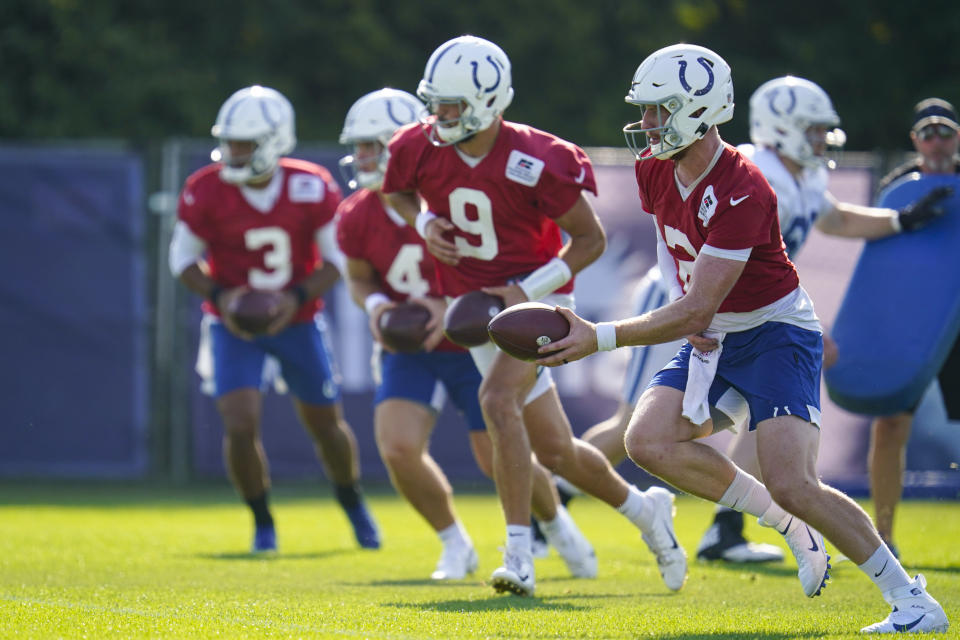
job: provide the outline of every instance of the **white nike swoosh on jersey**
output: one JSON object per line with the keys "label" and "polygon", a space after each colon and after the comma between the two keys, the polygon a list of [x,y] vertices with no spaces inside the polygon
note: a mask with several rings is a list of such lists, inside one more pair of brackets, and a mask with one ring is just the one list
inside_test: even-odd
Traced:
{"label": "white nike swoosh on jersey", "polygon": [[582,183],[585,177],[585,167],[581,167],[581,171],[579,176],[575,179],[575,182],[580,183]]}
{"label": "white nike swoosh on jersey", "polygon": [[741,202],[749,197],[749,194],[736,199],[735,200],[732,196],[730,199],[730,206],[735,206],[739,204]]}

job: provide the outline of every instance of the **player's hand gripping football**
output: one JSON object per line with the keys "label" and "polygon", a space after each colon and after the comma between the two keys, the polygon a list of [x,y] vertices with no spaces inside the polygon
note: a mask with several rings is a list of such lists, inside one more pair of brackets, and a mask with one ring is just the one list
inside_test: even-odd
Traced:
{"label": "player's hand gripping football", "polygon": [[246,285],[223,290],[214,303],[216,307],[220,310],[221,320],[228,330],[235,335],[245,340],[252,340],[254,336],[240,328],[231,314],[226,311],[231,308],[234,300],[249,291],[250,287]]}
{"label": "player's hand gripping football", "polygon": [[287,327],[296,314],[299,308],[299,300],[296,294],[291,290],[286,290],[280,300],[280,305],[276,318],[270,324],[265,333],[271,336],[277,334]]}
{"label": "player's hand gripping football", "polygon": [[578,316],[568,308],[557,306],[556,310],[566,318],[570,324],[570,330],[567,336],[562,339],[541,347],[538,351],[542,357],[536,360],[536,364],[546,366],[557,366],[578,360],[595,353],[598,349],[596,330],[596,325]]}
{"label": "player's hand gripping football", "polygon": [[430,333],[423,343],[423,349],[428,352],[433,350],[444,338],[443,325],[444,317],[447,307],[446,299],[433,297],[418,297],[410,299],[410,302],[415,302],[425,307],[430,311],[431,317],[427,324]]}
{"label": "player's hand gripping football", "polygon": [[394,350],[384,344],[380,327],[380,318],[384,312],[397,306],[396,302],[387,300],[376,306],[369,315],[368,324],[370,331],[374,341],[380,343],[383,348],[393,354]]}
{"label": "player's hand gripping football", "polygon": [[450,240],[447,234],[455,229],[454,225],[448,220],[444,218],[437,217],[429,221],[425,228],[425,241],[428,249],[432,255],[442,262],[449,265],[457,265],[460,258],[460,254],[454,242]]}
{"label": "player's hand gripping football", "polygon": [[952,195],[954,191],[952,186],[944,185],[935,188],[916,201],[899,210],[898,217],[901,228],[906,232],[918,229],[930,222],[930,221],[943,215],[945,211],[942,201]]}

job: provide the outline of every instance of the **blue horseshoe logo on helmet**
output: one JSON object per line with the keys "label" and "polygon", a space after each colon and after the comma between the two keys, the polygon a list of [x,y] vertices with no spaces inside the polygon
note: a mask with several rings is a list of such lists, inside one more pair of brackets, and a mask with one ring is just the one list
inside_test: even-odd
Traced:
{"label": "blue horseshoe logo on helmet", "polygon": [[470,63],[473,69],[473,82],[479,91],[480,89],[485,93],[489,93],[495,90],[499,86],[501,79],[501,74],[499,66],[489,54],[486,59],[493,67],[496,73],[496,78],[492,85],[488,87],[484,87],[479,83],[478,72],[479,63],[476,61],[471,61]]}
{"label": "blue horseshoe logo on helmet", "polygon": [[[396,124],[399,126],[406,124],[412,120],[398,118],[394,113],[394,100],[387,100],[386,105],[387,116]],[[403,103],[399,103],[408,110],[412,119],[417,115],[409,104]]]}
{"label": "blue horseshoe logo on helmet", "polygon": [[[707,59],[701,56],[697,58],[697,62],[701,64],[707,72],[709,77],[706,85],[702,88],[693,92],[693,96],[702,96],[709,92],[712,88],[714,83],[714,76],[711,65]],[[687,64],[687,60],[680,60],[678,63],[680,67],[679,70],[679,79],[681,84],[685,91],[691,92],[692,88],[686,80],[685,76]]]}
{"label": "blue horseshoe logo on helmet", "polygon": [[[779,88],[773,88],[768,95],[769,108],[773,114],[779,116],[783,115],[780,110],[779,111],[775,105],[775,101],[779,92]],[[790,101],[785,110],[785,114],[790,114],[796,106],[797,99],[793,86],[788,89]]]}

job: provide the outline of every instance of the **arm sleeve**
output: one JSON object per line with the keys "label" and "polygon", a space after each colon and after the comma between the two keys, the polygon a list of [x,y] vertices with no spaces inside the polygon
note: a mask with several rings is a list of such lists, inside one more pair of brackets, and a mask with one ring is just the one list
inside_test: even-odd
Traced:
{"label": "arm sleeve", "polygon": [[341,274],[345,274],[346,262],[346,258],[344,254],[340,249],[336,240],[336,225],[332,222],[317,230],[316,235],[316,242],[319,248],[324,261],[333,264]]}
{"label": "arm sleeve", "polygon": [[672,302],[682,297],[683,293],[678,281],[678,272],[676,264],[673,257],[669,252],[665,242],[658,228],[656,236],[657,240],[657,261],[662,281],[667,289],[669,300]]}
{"label": "arm sleeve", "polygon": [[206,244],[200,237],[193,233],[186,223],[181,220],[176,222],[173,232],[168,257],[170,270],[174,277],[179,277],[185,269],[199,260],[206,250]]}

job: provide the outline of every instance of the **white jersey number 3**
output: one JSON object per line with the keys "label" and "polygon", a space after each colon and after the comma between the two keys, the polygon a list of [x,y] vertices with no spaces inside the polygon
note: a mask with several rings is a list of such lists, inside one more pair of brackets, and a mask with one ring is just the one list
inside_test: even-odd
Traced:
{"label": "white jersey number 3", "polygon": [[264,265],[268,270],[253,268],[248,271],[248,282],[251,287],[258,289],[279,290],[289,283],[292,275],[292,254],[290,237],[284,229],[279,227],[265,227],[247,230],[244,236],[245,245],[248,250],[255,251],[267,247],[264,257]]}
{"label": "white jersey number 3", "polygon": [[[460,236],[455,238],[455,245],[461,256],[472,257],[481,260],[492,260],[497,254],[499,249],[497,237],[494,229],[492,205],[488,196],[480,190],[460,187],[451,192],[449,196],[449,205],[453,224],[466,233],[479,237],[479,244],[472,244]],[[470,219],[467,215],[467,205],[472,205],[476,213],[476,219]]]}

